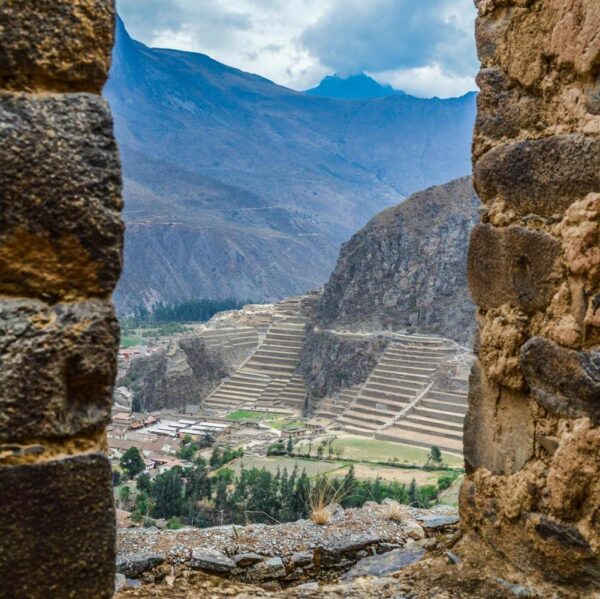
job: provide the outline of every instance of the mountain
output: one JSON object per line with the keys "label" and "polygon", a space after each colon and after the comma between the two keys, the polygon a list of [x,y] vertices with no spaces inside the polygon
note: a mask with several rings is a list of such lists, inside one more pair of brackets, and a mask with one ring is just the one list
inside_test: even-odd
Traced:
{"label": "mountain", "polygon": [[381,209],[397,204],[414,191],[470,172],[470,143],[475,111],[475,94],[447,100],[425,100],[399,94],[355,102],[294,92],[260,77],[224,65],[204,55],[164,49],[151,49],[130,38],[119,20],[111,75],[104,92],[111,105],[123,163],[126,233],[124,272],[114,298],[119,311],[126,312],[140,302],[177,301],[192,297],[230,297],[271,300],[297,294],[323,283],[333,268],[339,245]]}
{"label": "mountain", "polygon": [[394,336],[389,333],[427,334],[447,338],[470,347],[475,331],[475,308],[467,288],[466,273],[467,250],[471,230],[479,219],[478,210],[480,202],[474,191],[470,177],[464,177],[440,186],[436,186],[413,195],[400,205],[381,212],[342,246],[335,268],[321,295],[301,353],[299,369],[309,393],[309,404],[314,408],[320,399],[366,381]]}
{"label": "mountain", "polygon": [[320,82],[318,86],[304,92],[311,95],[333,98],[361,100],[384,97],[396,94],[403,94],[403,92],[394,90],[390,85],[382,85],[366,74],[362,73],[363,74],[353,75],[346,77],[342,77],[338,75],[327,76]]}
{"label": "mountain", "polygon": [[479,202],[469,176],[415,194],[400,205],[386,210],[379,214],[342,246],[334,271],[325,287],[317,308],[316,323],[319,330],[377,331],[382,330],[403,331],[441,336],[466,344],[472,340],[475,326],[475,309],[467,287],[466,274],[467,250],[471,230],[478,220]]}

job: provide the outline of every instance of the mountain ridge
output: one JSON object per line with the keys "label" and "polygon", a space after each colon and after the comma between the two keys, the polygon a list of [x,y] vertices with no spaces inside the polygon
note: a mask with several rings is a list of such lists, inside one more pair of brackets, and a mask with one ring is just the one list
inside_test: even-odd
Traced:
{"label": "mountain ridge", "polygon": [[114,298],[120,312],[131,310],[134,305],[201,297],[250,297],[258,301],[277,300],[322,285],[333,267],[338,246],[380,210],[397,204],[413,191],[470,172],[470,140],[475,110],[474,95],[450,100],[425,100],[399,95],[360,101],[349,101],[302,94],[218,62],[206,56],[174,50],[151,49],[132,39],[119,21],[110,79],[104,91],[113,111],[116,134],[123,160],[126,236],[124,273]]}

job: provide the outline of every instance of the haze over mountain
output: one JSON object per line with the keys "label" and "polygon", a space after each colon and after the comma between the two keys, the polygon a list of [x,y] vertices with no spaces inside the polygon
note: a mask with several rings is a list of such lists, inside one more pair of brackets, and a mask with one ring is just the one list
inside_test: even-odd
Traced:
{"label": "haze over mountain", "polygon": [[192,297],[278,299],[323,284],[333,268],[339,246],[381,209],[397,204],[412,192],[470,172],[470,141],[475,112],[475,93],[449,100],[415,98],[401,94],[351,101],[296,92],[217,62],[204,55],[164,49],[151,49],[131,39],[119,20],[111,76],[104,93],[111,103],[124,169],[125,218],[127,225],[125,269],[114,300],[122,312],[141,302],[174,301]]}

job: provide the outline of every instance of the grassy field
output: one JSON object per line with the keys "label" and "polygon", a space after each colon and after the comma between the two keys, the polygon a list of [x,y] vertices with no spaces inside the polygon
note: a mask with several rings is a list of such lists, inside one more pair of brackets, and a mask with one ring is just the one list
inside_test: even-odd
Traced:
{"label": "grassy field", "polygon": [[[314,461],[282,456],[273,456],[271,457],[245,457],[234,461],[226,466],[233,469],[239,474],[242,464],[248,469],[252,468],[265,469],[274,474],[279,470],[287,469],[290,474],[297,464],[299,473],[305,469],[310,478],[322,474],[335,478],[341,478],[345,476],[350,464],[338,461]],[[367,480],[374,481],[378,477],[388,482],[396,481],[401,484],[409,484],[414,478],[419,486],[437,484],[438,477],[447,471],[442,470],[438,471],[428,471],[380,466],[373,464],[354,464],[355,475],[358,480]],[[450,491],[454,489],[454,485],[447,492],[449,501],[452,499]]]}
{"label": "grassy field", "polygon": [[120,342],[120,347],[124,348],[128,348],[133,347],[139,345],[143,345],[147,344],[147,341],[139,337],[130,335],[122,335]]}
{"label": "grassy field", "polygon": [[229,420],[235,421],[250,420],[258,421],[267,420],[273,420],[278,419],[285,415],[280,413],[244,410],[237,410],[232,412],[225,417]]}
{"label": "grassy field", "polygon": [[373,481],[378,477],[387,482],[396,481],[401,484],[410,484],[413,478],[414,478],[419,486],[425,485],[436,484],[440,475],[445,474],[446,471],[437,471],[406,469],[380,466],[369,464],[355,464],[355,475],[358,480],[369,480]]}
{"label": "grassy field", "polygon": [[[345,435],[339,435],[332,447],[342,449],[342,457],[360,461],[390,461],[396,459],[397,463],[423,466],[427,461],[428,450],[404,445],[388,441],[376,440],[357,436]],[[442,452],[444,464],[451,467],[463,467],[463,462],[462,458]]]}
{"label": "grassy field", "polygon": [[281,418],[283,419],[278,419],[268,423],[272,428],[279,430],[291,430],[305,426],[301,421],[291,420],[291,421],[287,418]]}
{"label": "grassy field", "polygon": [[285,467],[290,474],[297,464],[300,473],[305,469],[308,476],[311,477],[321,474],[327,474],[340,471],[341,472],[347,470],[348,466],[339,462],[312,461],[286,457],[250,457],[238,458],[225,466],[234,469],[238,474],[243,464],[245,469],[250,469],[254,467],[260,469],[264,468],[271,473],[276,474],[278,467],[282,472]]}

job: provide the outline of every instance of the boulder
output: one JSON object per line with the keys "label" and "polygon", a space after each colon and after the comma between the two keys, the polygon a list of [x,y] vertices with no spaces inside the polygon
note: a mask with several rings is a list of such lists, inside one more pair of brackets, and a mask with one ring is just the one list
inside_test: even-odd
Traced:
{"label": "boulder", "polygon": [[311,564],[313,563],[313,554],[309,550],[304,552],[297,552],[292,555],[290,561],[293,567],[299,567]]}
{"label": "boulder", "polygon": [[351,533],[327,539],[319,548],[323,556],[327,559],[335,559],[345,554],[351,553],[355,553],[370,545],[377,544],[381,541],[380,537],[371,533],[359,533],[357,534]]}
{"label": "boulder", "polygon": [[117,593],[125,588],[127,584],[127,580],[124,574],[118,573],[115,576],[115,593]]}
{"label": "boulder", "polygon": [[347,580],[363,576],[373,576],[377,577],[389,575],[402,569],[418,561],[425,555],[425,551],[422,547],[415,543],[403,548],[397,549],[387,553],[373,556],[362,559],[346,573],[341,578]]}
{"label": "boulder", "polygon": [[259,582],[261,581],[272,580],[284,577],[286,574],[285,566],[281,557],[276,556],[256,564],[248,570],[248,575],[251,580]]}
{"label": "boulder", "polygon": [[192,550],[191,563],[191,568],[205,570],[210,572],[225,573],[230,571],[236,567],[234,560],[230,558],[219,550],[209,547],[195,548]]}
{"label": "boulder", "polygon": [[427,532],[438,529],[442,529],[450,526],[454,526],[459,523],[459,519],[458,515],[450,515],[446,516],[440,515],[432,515],[424,517],[421,521],[421,524],[424,530]]}
{"label": "boulder", "polygon": [[420,540],[425,538],[425,532],[422,526],[417,523],[417,522],[412,520],[408,520],[403,523],[402,528],[408,537],[414,540]]}
{"label": "boulder", "polygon": [[249,552],[251,553],[245,553],[234,555],[232,559],[235,563],[235,566],[239,568],[247,567],[260,562],[263,561],[264,557],[255,553]]}
{"label": "boulder", "polygon": [[128,578],[136,578],[140,576],[145,572],[165,562],[165,555],[158,553],[136,553],[134,554],[122,554],[117,557],[117,572]]}

